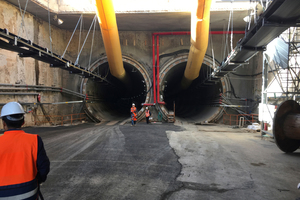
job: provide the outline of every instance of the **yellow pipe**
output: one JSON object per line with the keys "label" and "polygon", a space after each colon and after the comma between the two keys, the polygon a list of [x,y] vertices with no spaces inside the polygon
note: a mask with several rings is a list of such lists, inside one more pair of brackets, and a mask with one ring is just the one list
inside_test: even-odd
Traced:
{"label": "yellow pipe", "polygon": [[124,80],[125,78],[126,73],[123,64],[121,49],[119,36],[118,29],[116,21],[116,18],[113,5],[112,0],[95,0],[96,4],[96,12],[98,17],[105,48],[109,65],[110,71],[111,74],[115,77],[121,80]]}
{"label": "yellow pipe", "polygon": [[194,79],[198,77],[207,48],[208,44],[209,34],[210,12],[211,0],[195,0],[197,5],[192,7],[196,8],[191,12],[191,45],[188,58],[187,64],[185,69],[184,76],[181,82],[182,89],[187,89],[190,85]]}

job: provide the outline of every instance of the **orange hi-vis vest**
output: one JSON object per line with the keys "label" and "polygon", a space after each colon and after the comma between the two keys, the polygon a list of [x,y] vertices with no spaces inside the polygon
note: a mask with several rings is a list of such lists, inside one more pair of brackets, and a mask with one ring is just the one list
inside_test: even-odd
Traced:
{"label": "orange hi-vis vest", "polygon": [[136,116],[137,116],[135,112],[133,112],[132,117],[131,117],[133,121],[136,121],[137,120]]}
{"label": "orange hi-vis vest", "polygon": [[131,113],[135,113],[136,111],[136,107],[131,107]]}
{"label": "orange hi-vis vest", "polygon": [[10,130],[5,132],[4,131],[4,135],[0,136],[0,186],[4,186],[13,185],[24,183],[31,181],[35,179],[37,174],[37,165],[38,143],[38,139],[37,135],[28,134],[21,130]]}
{"label": "orange hi-vis vest", "polygon": [[148,110],[145,111],[145,116],[148,117],[150,116],[150,111]]}

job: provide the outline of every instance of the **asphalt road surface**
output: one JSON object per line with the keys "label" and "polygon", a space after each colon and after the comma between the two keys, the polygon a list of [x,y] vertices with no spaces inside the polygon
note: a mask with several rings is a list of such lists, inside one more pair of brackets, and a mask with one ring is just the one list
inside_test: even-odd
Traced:
{"label": "asphalt road surface", "polygon": [[64,127],[26,128],[25,131],[39,134],[44,141],[46,150],[51,162],[51,171],[46,182],[40,187],[45,200],[148,200],[221,199],[296,199],[300,197],[300,190],[297,190],[297,186],[300,181],[300,150],[292,154],[286,154],[280,151],[271,139],[261,139],[259,133],[252,133],[222,125],[204,126],[198,126],[181,122],[174,124],[151,124],[139,123],[134,128],[130,124],[110,123],[97,125],[93,124],[84,124]]}

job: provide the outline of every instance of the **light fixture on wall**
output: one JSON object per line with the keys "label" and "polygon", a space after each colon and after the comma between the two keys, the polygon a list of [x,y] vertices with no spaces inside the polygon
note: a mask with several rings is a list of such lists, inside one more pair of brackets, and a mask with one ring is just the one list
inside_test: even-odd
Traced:
{"label": "light fixture on wall", "polygon": [[251,21],[251,17],[249,16],[247,16],[243,18],[243,21],[246,22],[250,22]]}
{"label": "light fixture on wall", "polygon": [[64,21],[60,19],[58,19],[57,23],[58,21],[58,25],[64,24],[63,23]]}
{"label": "light fixture on wall", "polygon": [[64,24],[62,23],[65,22],[61,19],[57,17],[59,16],[55,15],[53,19],[55,22],[56,20],[58,25]]}

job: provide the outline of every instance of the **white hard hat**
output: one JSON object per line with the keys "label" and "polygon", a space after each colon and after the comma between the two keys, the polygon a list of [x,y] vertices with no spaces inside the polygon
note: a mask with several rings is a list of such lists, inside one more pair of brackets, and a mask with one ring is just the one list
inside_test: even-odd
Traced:
{"label": "white hard hat", "polygon": [[148,107],[145,108],[148,109]]}
{"label": "white hard hat", "polygon": [[132,103],[133,106],[136,106],[134,105],[136,104]]}
{"label": "white hard hat", "polygon": [[19,103],[15,102],[10,102],[6,104],[2,107],[1,113],[1,117],[0,117],[1,119],[2,117],[16,114],[25,114],[25,113],[22,106]]}

